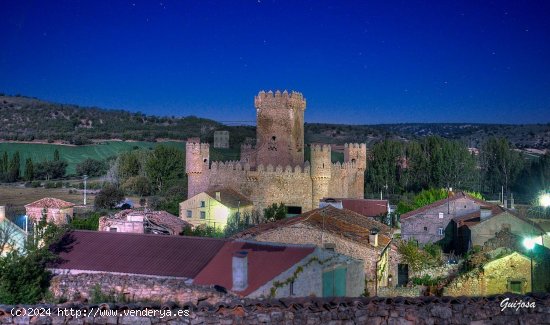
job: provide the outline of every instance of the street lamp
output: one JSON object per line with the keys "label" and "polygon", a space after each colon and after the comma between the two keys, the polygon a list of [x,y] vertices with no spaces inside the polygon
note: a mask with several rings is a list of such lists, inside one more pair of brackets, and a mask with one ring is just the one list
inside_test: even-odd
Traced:
{"label": "street lamp", "polygon": [[531,276],[530,280],[531,282],[531,294],[533,291],[533,250],[535,246],[535,240],[532,238],[526,238],[523,240],[523,244],[525,248],[529,251],[530,251],[530,260],[531,264],[530,268]]}
{"label": "street lamp", "polygon": [[550,194],[546,193],[544,194],[542,194],[539,198],[539,202],[540,206],[545,207],[550,207]]}

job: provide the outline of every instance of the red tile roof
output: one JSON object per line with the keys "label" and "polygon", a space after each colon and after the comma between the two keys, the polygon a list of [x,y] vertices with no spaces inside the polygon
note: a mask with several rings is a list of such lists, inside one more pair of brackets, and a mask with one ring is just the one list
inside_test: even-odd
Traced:
{"label": "red tile roof", "polygon": [[454,201],[463,198],[467,198],[474,201],[478,203],[482,206],[492,206],[492,204],[474,197],[464,192],[459,192],[457,193],[452,193],[448,199],[447,198],[439,200],[427,205],[415,210],[406,213],[401,215],[400,218],[402,220],[421,213],[431,209]]}
{"label": "red tile roof", "polygon": [[294,246],[255,242],[236,241],[232,242],[227,242],[219,252],[195,278],[193,283],[203,285],[219,285],[229,290],[232,288],[232,257],[235,252],[242,251],[248,251],[248,285],[245,290],[237,293],[243,296],[245,296],[253,292],[314,252],[315,247],[311,246]]}
{"label": "red tile roof", "polygon": [[235,238],[252,238],[256,236],[276,229],[285,227],[299,223],[304,223],[309,225],[362,244],[370,244],[368,242],[370,231],[376,229],[378,230],[378,245],[377,249],[382,250],[391,241],[392,233],[391,228],[370,218],[366,218],[356,212],[345,209],[339,209],[330,205],[325,207],[309,211],[301,215],[273,222],[258,225],[245,230],[233,236]]}
{"label": "red tile roof", "polygon": [[387,214],[387,210],[388,200],[357,199],[343,198],[336,198],[335,201],[341,201],[344,208],[358,213],[365,216],[370,217],[375,217]]}
{"label": "red tile roof", "polygon": [[160,276],[167,276],[193,278],[203,269],[225,244],[225,240],[209,238],[144,234],[123,233],[88,231],[74,231],[68,234],[73,241],[68,250],[60,253],[61,262],[50,267],[61,269],[138,274]]}
{"label": "red tile roof", "polygon": [[75,204],[59,199],[55,198],[44,198],[37,201],[25,205],[26,208],[56,208],[60,209],[64,208],[73,207]]}

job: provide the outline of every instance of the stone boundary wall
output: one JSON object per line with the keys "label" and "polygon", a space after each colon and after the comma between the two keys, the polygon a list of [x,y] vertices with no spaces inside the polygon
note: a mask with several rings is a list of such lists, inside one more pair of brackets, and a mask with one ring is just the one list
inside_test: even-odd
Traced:
{"label": "stone boundary wall", "polygon": [[[0,324],[176,324],[329,324],[333,325],[346,324],[469,324],[473,325],[490,324],[550,324],[550,295],[538,296],[501,295],[483,298],[448,297],[438,298],[431,297],[417,298],[393,298],[317,299],[307,298],[263,301],[253,300],[237,300],[230,303],[220,303],[213,305],[205,303],[178,306],[170,305],[117,305],[113,304],[91,305],[81,305],[69,304],[54,306],[33,306],[51,309],[52,316],[34,317],[11,317],[12,306],[0,306]],[[129,310],[162,309],[176,312],[189,309],[189,316],[166,317],[123,316],[124,312]],[[58,311],[65,308],[87,311],[100,309],[119,312],[118,316],[102,317],[84,317],[58,316]],[[502,309],[503,302],[520,302],[535,303],[535,308],[510,308]],[[20,306],[28,308],[32,306]]]}
{"label": "stone boundary wall", "polygon": [[99,289],[103,294],[112,296],[129,301],[153,301],[161,303],[171,302],[180,303],[192,303],[196,304],[202,301],[205,301],[213,304],[234,299],[234,295],[221,293],[208,286],[191,285],[183,279],[162,277],[150,277],[135,275],[125,275],[102,273],[82,273],[80,274],[66,274],[54,276],[50,283],[50,290],[56,299],[63,298],[70,301],[81,300],[90,300],[93,291]]}

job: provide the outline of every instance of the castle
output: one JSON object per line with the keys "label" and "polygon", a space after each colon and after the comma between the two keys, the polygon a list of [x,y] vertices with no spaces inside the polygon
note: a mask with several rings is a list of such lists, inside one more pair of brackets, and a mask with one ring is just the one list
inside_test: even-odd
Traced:
{"label": "castle", "polygon": [[231,188],[238,191],[250,199],[256,208],[262,209],[274,203],[283,203],[293,211],[299,213],[318,208],[320,199],[325,197],[364,198],[364,175],[366,167],[366,144],[346,144],[344,151],[344,163],[331,163],[331,147],[327,145],[311,145],[311,162],[304,161],[304,113],[306,106],[306,101],[302,94],[297,92],[261,92],[254,98],[257,116],[257,137],[255,146],[241,145],[241,161],[211,162],[209,158],[209,144],[190,139],[186,145],[186,172],[188,176],[188,198],[212,188]]}

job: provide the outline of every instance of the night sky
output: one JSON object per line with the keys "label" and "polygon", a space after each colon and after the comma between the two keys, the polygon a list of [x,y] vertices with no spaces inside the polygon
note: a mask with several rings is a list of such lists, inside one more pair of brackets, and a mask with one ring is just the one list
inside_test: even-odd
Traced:
{"label": "night sky", "polygon": [[538,123],[550,121],[550,1],[379,1],[203,1],[52,1],[0,0],[0,92],[25,95],[65,103],[140,111],[148,114],[185,116],[194,115],[222,121],[255,121],[253,98],[259,90],[282,89],[301,91],[307,99],[306,121],[361,124],[423,122]]}

